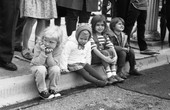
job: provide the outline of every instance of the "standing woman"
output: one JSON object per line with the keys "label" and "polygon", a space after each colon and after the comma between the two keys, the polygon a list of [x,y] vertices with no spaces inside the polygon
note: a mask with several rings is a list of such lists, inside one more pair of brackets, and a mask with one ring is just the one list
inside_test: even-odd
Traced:
{"label": "standing woman", "polygon": [[28,42],[31,35],[33,26],[34,26],[35,22],[37,22],[35,33],[35,42],[41,32],[46,26],[46,20],[52,19],[57,17],[56,0],[22,0],[21,3],[20,7],[21,17],[25,17],[26,18],[26,22],[24,27],[23,30],[23,48],[21,53],[23,57],[29,60],[31,60],[33,55],[28,46]]}
{"label": "standing woman", "polygon": [[91,12],[96,11],[98,11],[98,0],[57,0],[58,7],[59,6],[67,8],[66,19],[65,17],[66,21],[66,26],[67,34],[69,37],[72,33],[72,32],[76,30],[77,21],[80,21],[77,23],[81,24],[84,23],[88,23],[90,18]]}

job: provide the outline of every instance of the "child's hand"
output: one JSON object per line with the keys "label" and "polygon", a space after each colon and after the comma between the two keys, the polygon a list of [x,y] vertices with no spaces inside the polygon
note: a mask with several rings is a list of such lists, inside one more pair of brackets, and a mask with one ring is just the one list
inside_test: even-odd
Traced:
{"label": "child's hand", "polygon": [[113,63],[113,60],[108,56],[106,56],[105,59],[106,62],[109,63]]}
{"label": "child's hand", "polygon": [[45,47],[47,48],[45,48],[45,53],[48,54],[52,52],[54,50],[50,48]]}
{"label": "child's hand", "polygon": [[129,48],[123,48],[124,51],[129,52]]}
{"label": "child's hand", "polygon": [[112,58],[112,62],[113,60],[112,64],[116,64],[117,60],[117,57],[113,57],[115,58]]}

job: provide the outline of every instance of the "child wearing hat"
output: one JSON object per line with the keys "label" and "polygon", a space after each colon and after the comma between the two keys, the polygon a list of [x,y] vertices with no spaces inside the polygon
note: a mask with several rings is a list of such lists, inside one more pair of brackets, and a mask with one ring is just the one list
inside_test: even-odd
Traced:
{"label": "child wearing hat", "polygon": [[62,60],[60,66],[60,67],[63,73],[64,72],[73,71],[78,74],[82,76],[85,80],[94,84],[100,87],[103,87],[107,85],[108,83],[109,82],[100,75],[90,64],[91,64],[91,44],[90,40],[92,35],[91,27],[87,24],[83,24],[85,25],[80,25],[77,29],[77,30],[72,33],[72,34],[68,39],[68,40],[65,45],[61,57],[62,55]]}

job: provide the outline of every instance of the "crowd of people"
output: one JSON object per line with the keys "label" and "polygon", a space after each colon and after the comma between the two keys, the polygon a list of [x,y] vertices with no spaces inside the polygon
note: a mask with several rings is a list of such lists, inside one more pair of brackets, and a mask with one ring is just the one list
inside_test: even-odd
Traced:
{"label": "crowd of people", "polygon": [[[125,2],[125,0],[110,1],[114,4],[116,13],[109,23],[109,26],[106,19],[107,15],[105,10],[102,11],[103,13],[99,15],[94,15],[90,21],[91,12],[98,10],[98,0],[44,0],[46,1],[38,0],[1,0],[0,3],[0,67],[13,71],[17,70],[17,66],[11,62],[15,51],[20,51],[23,57],[31,61],[31,71],[35,76],[35,80],[38,90],[40,96],[45,99],[50,99],[54,97],[58,97],[62,94],[58,93],[57,87],[61,72],[68,72],[73,71],[84,78],[87,81],[92,83],[98,87],[102,87],[118,83],[122,83],[128,76],[126,75],[142,75],[135,67],[136,64],[134,51],[129,47],[130,39],[130,35],[135,22],[137,22],[137,33],[139,49],[141,54],[156,54],[153,50],[148,49],[144,34],[145,30],[147,7],[147,0],[130,0]],[[33,51],[29,50],[28,42],[30,38],[33,26],[36,22],[35,39],[35,45]],[[106,78],[103,78],[93,67],[94,64],[99,64],[103,65],[106,74]],[[66,30],[68,39],[64,41],[63,33],[60,27],[61,21],[61,17],[65,17],[66,25]],[[129,62],[130,66],[129,74],[125,74],[123,69],[127,61]],[[49,19],[55,19],[55,26],[49,25]],[[126,9],[120,11],[121,3]],[[47,77],[50,81],[49,85],[46,84]],[[106,4],[108,0],[102,1]],[[104,4],[102,9],[106,9]],[[61,12],[64,11],[64,14]]]}

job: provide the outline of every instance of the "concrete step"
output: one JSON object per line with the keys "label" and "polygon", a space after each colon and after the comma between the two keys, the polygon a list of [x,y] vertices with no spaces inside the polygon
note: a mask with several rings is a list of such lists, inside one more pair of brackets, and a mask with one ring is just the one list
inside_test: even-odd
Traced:
{"label": "concrete step", "polygon": [[[1,68],[0,69],[0,108],[6,106],[19,103],[26,101],[31,100],[38,97],[38,91],[37,91],[34,79],[34,75],[32,74],[31,73],[29,69],[29,63],[25,61],[19,60],[21,59],[14,58],[13,62],[19,66],[18,71],[13,72],[5,70]],[[137,68],[140,70],[148,69],[154,67],[159,66],[165,64],[169,64],[170,60],[170,49],[163,49],[165,50],[160,50],[160,54],[154,56],[146,55],[142,55],[137,51],[135,51],[136,53]],[[88,84],[88,82],[87,82],[78,75],[73,72],[69,72],[71,73],[63,74],[61,75],[61,79],[59,83],[59,91],[60,91],[73,88],[80,86],[82,86]],[[104,77],[106,77],[102,66],[94,66],[95,70],[96,70]],[[125,69],[126,72],[128,69],[128,62]]]}

